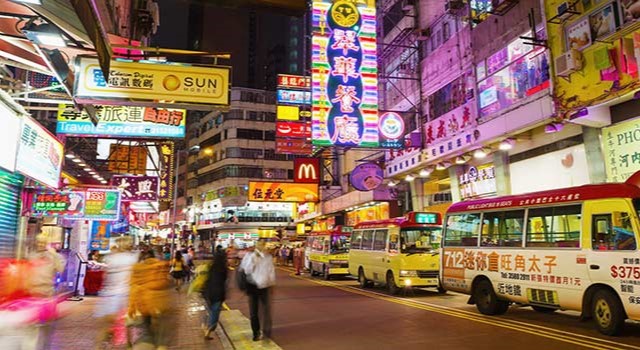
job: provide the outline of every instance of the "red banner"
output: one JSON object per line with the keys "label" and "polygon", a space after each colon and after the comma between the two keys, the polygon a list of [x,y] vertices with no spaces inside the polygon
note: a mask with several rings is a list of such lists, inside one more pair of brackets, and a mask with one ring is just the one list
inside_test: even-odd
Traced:
{"label": "red banner", "polygon": [[276,153],[289,154],[307,155],[311,154],[312,150],[312,146],[309,140],[301,139],[288,139],[276,138]]}
{"label": "red banner", "polygon": [[311,138],[311,124],[303,122],[289,122],[278,121],[276,124],[276,136],[279,137],[302,138]]}
{"label": "red banner", "polygon": [[278,77],[278,87],[292,88],[311,89],[311,81],[310,77],[306,77],[294,75],[279,74]]}

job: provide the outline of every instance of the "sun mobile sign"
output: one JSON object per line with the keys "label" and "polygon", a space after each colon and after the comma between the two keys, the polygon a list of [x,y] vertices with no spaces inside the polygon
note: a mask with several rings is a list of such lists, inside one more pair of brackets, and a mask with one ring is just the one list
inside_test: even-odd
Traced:
{"label": "sun mobile sign", "polygon": [[313,144],[318,146],[379,147],[377,78],[376,33],[376,13],[374,0],[314,0],[312,20],[313,24],[312,81],[312,124]]}

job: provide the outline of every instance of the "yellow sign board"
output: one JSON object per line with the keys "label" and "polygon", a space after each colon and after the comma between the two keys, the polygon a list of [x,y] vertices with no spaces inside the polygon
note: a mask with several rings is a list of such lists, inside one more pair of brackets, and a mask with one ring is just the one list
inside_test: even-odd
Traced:
{"label": "yellow sign board", "polygon": [[111,61],[109,78],[105,80],[96,58],[79,57],[76,64],[76,83],[74,96],[82,100],[93,99],[101,100],[116,99],[133,99],[151,101],[159,101],[181,103],[198,103],[220,105],[229,105],[230,68],[226,67],[202,67],[179,65]]}
{"label": "yellow sign board", "polygon": [[248,201],[267,202],[295,202],[299,203],[308,202],[318,202],[319,198],[318,185],[316,184],[293,183],[271,182],[250,182],[249,184]]}
{"label": "yellow sign board", "polygon": [[631,175],[640,170],[640,151],[638,151],[640,146],[640,119],[636,119],[627,121],[608,127],[602,129],[602,139],[606,173],[608,182],[625,182]]}
{"label": "yellow sign board", "polygon": [[281,105],[277,106],[277,119],[280,120],[290,120],[295,121],[299,120],[300,111],[298,106],[292,106]]}

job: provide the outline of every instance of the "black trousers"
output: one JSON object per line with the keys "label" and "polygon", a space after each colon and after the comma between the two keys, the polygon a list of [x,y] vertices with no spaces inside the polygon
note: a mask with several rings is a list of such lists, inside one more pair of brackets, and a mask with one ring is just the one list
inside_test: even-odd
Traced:
{"label": "black trousers", "polygon": [[265,337],[270,337],[272,327],[270,297],[270,288],[259,289],[249,283],[247,290],[249,301],[250,315],[251,325],[254,337],[260,336],[261,324],[262,321],[262,330]]}

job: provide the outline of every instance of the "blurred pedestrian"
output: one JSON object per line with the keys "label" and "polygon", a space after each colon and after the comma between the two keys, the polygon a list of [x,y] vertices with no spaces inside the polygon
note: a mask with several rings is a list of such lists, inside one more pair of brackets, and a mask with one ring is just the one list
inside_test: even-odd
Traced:
{"label": "blurred pedestrian", "polygon": [[[243,259],[239,268],[246,276],[246,292],[249,297],[249,301],[251,325],[253,333],[253,340],[257,341],[261,339],[261,329],[264,336],[270,339],[272,330],[271,307],[270,295],[272,287],[276,284],[276,276],[272,256],[265,250],[265,242],[257,241],[254,252],[249,252]],[[262,329],[261,326],[261,318],[262,320]]]}
{"label": "blurred pedestrian", "polygon": [[187,267],[181,252],[182,251],[176,250],[174,254],[174,258],[171,261],[170,265],[171,271],[170,269],[171,274],[174,279],[176,286],[176,290],[179,291],[181,287],[184,282],[185,275]]}
{"label": "blurred pedestrian", "polygon": [[192,246],[187,249],[187,253],[184,255],[185,265],[186,265],[185,276],[186,281],[191,281],[191,279],[193,275],[193,271],[195,267],[194,261],[195,257],[195,252]]}
{"label": "blurred pedestrian", "polygon": [[294,251],[294,261],[293,261],[296,272],[296,275],[300,275],[303,268],[305,250],[304,243],[302,243],[302,244],[295,248]]}
{"label": "blurred pedestrian", "polygon": [[116,241],[116,246],[111,248],[111,253],[107,255],[104,259],[106,266],[106,272],[103,286],[99,293],[100,299],[99,303],[94,313],[99,331],[96,345],[99,350],[104,344],[112,335],[112,327],[117,319],[127,307],[130,288],[130,279],[133,266],[138,260],[137,254],[131,251],[132,247],[132,240],[128,237],[119,237]]}
{"label": "blurred pedestrian", "polygon": [[283,245],[280,250],[279,252],[280,254],[280,258],[281,264],[282,266],[286,266],[289,252],[289,248],[285,245]]}
{"label": "blurred pedestrian", "polygon": [[212,266],[209,268],[208,275],[202,294],[206,304],[208,312],[208,319],[206,325],[205,338],[211,339],[211,333],[216,329],[222,305],[226,297],[226,285],[228,274],[228,270],[226,254],[221,245],[218,245],[214,254]]}
{"label": "blurred pedestrian", "polygon": [[170,290],[170,282],[166,274],[167,268],[167,263],[155,258],[155,254],[153,250],[149,250],[143,254],[142,261],[134,265],[131,280],[131,292],[129,300],[129,305],[128,316],[130,320],[140,319],[144,329],[143,335],[139,342],[142,343],[152,344],[156,349],[166,349],[168,345],[168,326],[167,317],[171,307]]}

